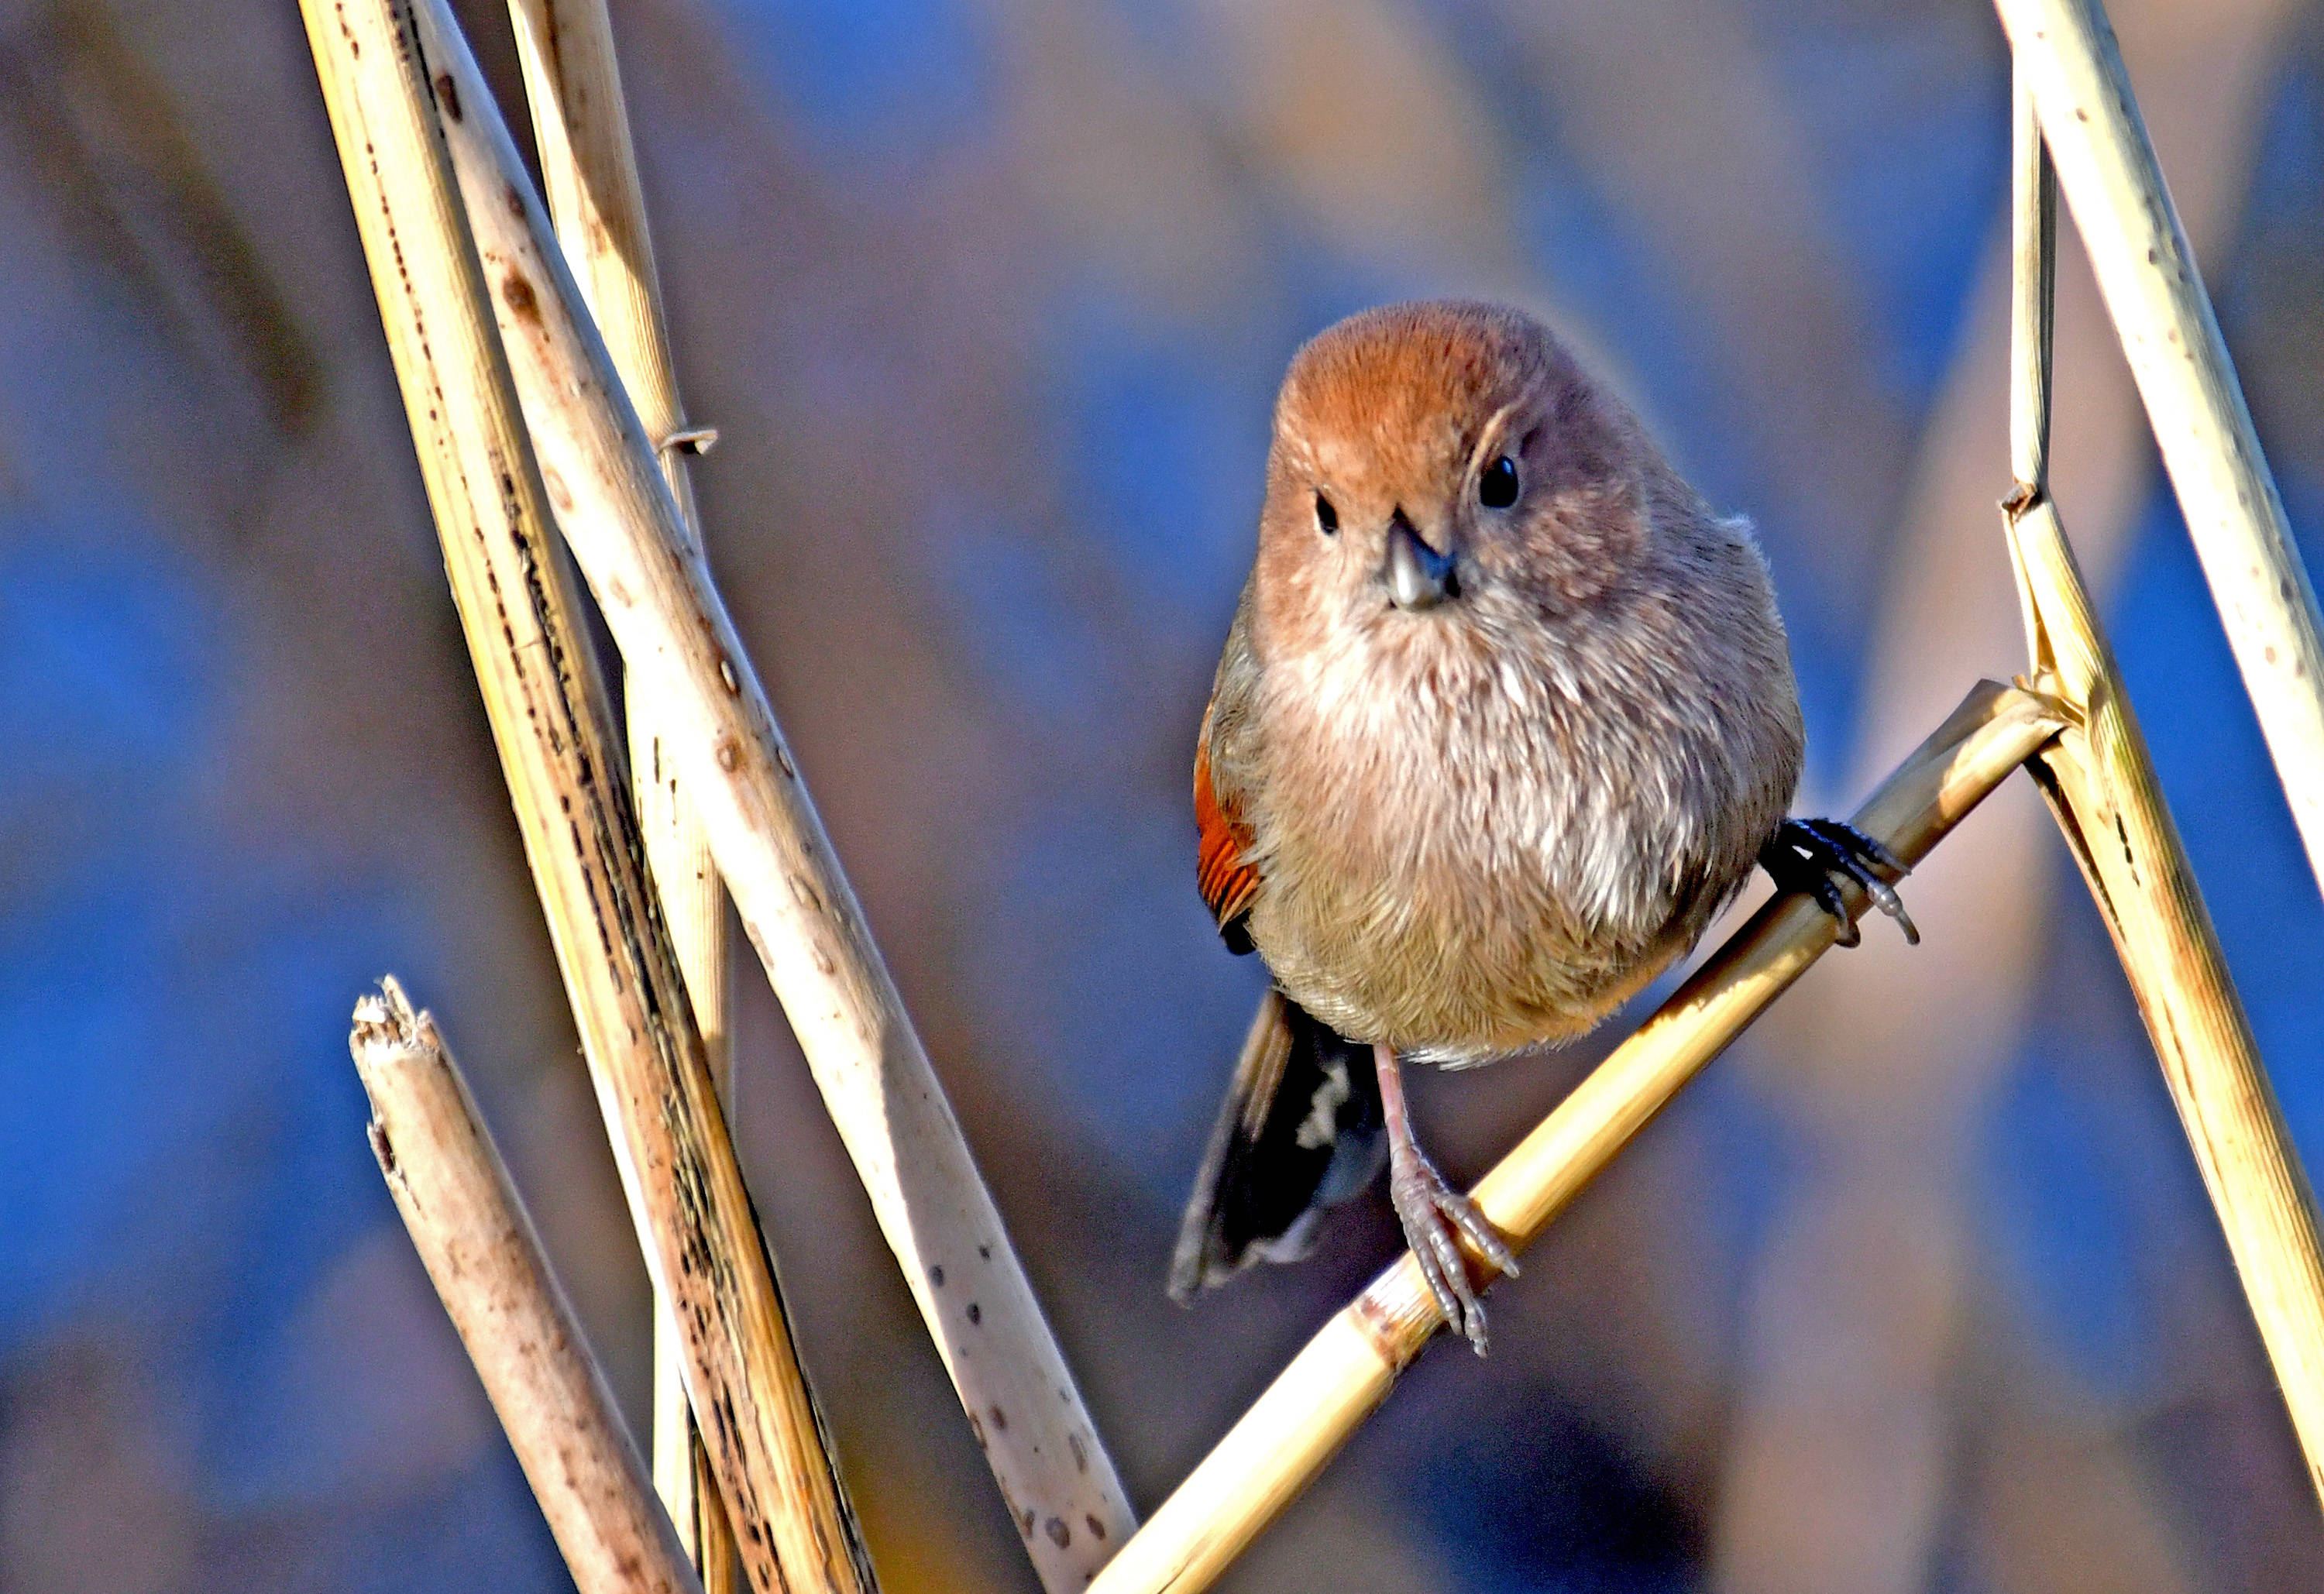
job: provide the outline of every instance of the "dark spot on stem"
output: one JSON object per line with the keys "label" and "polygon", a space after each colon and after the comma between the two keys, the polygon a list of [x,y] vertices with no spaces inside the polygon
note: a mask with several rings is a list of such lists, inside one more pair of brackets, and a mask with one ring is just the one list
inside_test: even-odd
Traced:
{"label": "dark spot on stem", "polygon": [[1101,1542],[1106,1537],[1104,1526],[1093,1514],[1085,1514],[1085,1525],[1093,1535]]}
{"label": "dark spot on stem", "polygon": [[454,79],[448,72],[437,76],[434,85],[438,103],[451,121],[457,123],[464,121],[464,115]]}
{"label": "dark spot on stem", "polygon": [[523,320],[539,325],[541,319],[536,293],[529,280],[520,272],[512,271],[503,283],[503,296],[512,312]]}
{"label": "dark spot on stem", "polygon": [[1044,1525],[1044,1530],[1052,1542],[1061,1549],[1070,1544],[1070,1529],[1061,1517],[1052,1516]]}
{"label": "dark spot on stem", "polygon": [[966,1318],[973,1326],[981,1323],[981,1307],[977,1302],[970,1302],[966,1308]]}

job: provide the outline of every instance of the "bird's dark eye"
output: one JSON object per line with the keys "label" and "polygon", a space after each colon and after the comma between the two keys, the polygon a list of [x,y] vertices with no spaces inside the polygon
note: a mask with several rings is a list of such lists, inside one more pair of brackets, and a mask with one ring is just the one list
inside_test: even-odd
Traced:
{"label": "bird's dark eye", "polygon": [[1479,487],[1479,502],[1487,508],[1504,509],[1513,504],[1518,496],[1519,482],[1516,463],[1506,455],[1496,460],[1482,475]]}
{"label": "bird's dark eye", "polygon": [[1327,536],[1335,536],[1339,529],[1339,519],[1334,506],[1321,492],[1317,492],[1314,500],[1315,517],[1318,527]]}

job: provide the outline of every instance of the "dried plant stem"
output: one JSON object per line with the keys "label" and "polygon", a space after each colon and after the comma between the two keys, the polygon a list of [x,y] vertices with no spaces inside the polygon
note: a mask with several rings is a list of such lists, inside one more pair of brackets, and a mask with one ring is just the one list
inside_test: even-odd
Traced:
{"label": "dried plant stem", "polygon": [[2295,547],[2213,311],[2135,105],[2115,39],[2098,0],[1997,0],[1997,7],[2144,404],[2160,449],[2313,870],[2324,885],[2324,640],[2313,589]]}
{"label": "dried plant stem", "polygon": [[[1407,1252],[1319,1332],[1099,1577],[1091,1594],[1190,1594],[1207,1586],[1313,1479],[1359,1424],[1377,1407],[1443,1320]],[[1675,1094],[1833,943],[1832,920],[1803,898],[1779,898],[1766,905],[1473,1190],[1473,1196],[1491,1221],[1523,1249]],[[1986,682],[1889,778],[1854,817],[1908,861],[1917,861],[2012,770],[2056,733],[2063,719],[2040,696]]]}
{"label": "dried plant stem", "polygon": [[595,672],[546,513],[545,496],[450,172],[430,88],[446,95],[446,115],[459,115],[449,80],[431,81],[409,0],[304,0],[305,20],[451,581],[533,873],[654,1285],[674,1303],[687,1338],[688,1388],[696,1410],[716,1413],[712,1456],[752,1582],[761,1590],[868,1590],[873,1584],[816,1425],[768,1258],[721,1115],[666,931],[654,910],[607,696]]}
{"label": "dried plant stem", "polygon": [[664,739],[701,813],[719,866],[963,1402],[1046,1587],[1075,1592],[1134,1525],[1125,1497],[823,828],[699,552],[689,545],[647,438],[626,401],[508,136],[450,15],[439,0],[418,0],[430,69],[462,107],[443,124],[532,440],[562,529],[623,653],[633,691],[650,692],[666,711]]}
{"label": "dried plant stem", "polygon": [[[695,547],[703,539],[684,450],[666,441],[687,430],[676,383],[643,198],[605,0],[512,0],[511,11],[549,210],[564,251],[642,426],[658,441],[664,475]],[[679,784],[659,733],[660,712],[650,693],[632,693],[626,702],[632,779],[650,872],[700,1031],[712,1077],[731,1116],[733,1073],[729,1038],[724,893],[692,802]],[[702,1573],[706,1594],[725,1594],[733,1582],[734,1548],[684,1388],[682,1343],[667,1300],[657,1297],[654,1331],[653,1458],[657,1487]]]}
{"label": "dried plant stem", "polygon": [[454,1061],[427,1012],[416,1013],[392,978],[356,1004],[349,1046],[373,1108],[369,1137],[392,1195],[530,1483],[580,1594],[696,1594],[700,1587],[669,1518],[656,1503],[644,1466]]}
{"label": "dried plant stem", "polygon": [[2277,1102],[2101,625],[2095,613],[2046,484],[2051,288],[2054,266],[2054,192],[2022,57],[2017,94],[2012,400],[2013,465],[2019,478],[2004,516],[2025,610],[2036,678],[2075,718],[2033,765],[2114,939],[2286,1398],[2316,1488],[2324,1497],[2324,1261],[2316,1202]]}

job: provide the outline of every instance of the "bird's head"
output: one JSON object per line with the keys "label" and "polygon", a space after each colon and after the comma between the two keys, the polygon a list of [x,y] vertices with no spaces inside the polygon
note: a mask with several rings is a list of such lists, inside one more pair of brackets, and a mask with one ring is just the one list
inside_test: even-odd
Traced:
{"label": "bird's head", "polygon": [[1648,500],[1669,474],[1627,410],[1591,380],[1549,330],[1526,313],[1480,302],[1434,301],[1384,307],[1345,319],[1315,337],[1295,356],[1277,401],[1256,577],[1256,640],[1264,653],[1434,655],[1473,652],[1499,635],[1534,629],[1599,600],[1641,556],[1653,522]]}

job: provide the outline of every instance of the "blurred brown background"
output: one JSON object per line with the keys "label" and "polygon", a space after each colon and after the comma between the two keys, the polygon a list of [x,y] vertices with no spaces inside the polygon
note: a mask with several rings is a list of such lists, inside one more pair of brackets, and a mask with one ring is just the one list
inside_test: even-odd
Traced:
{"label": "blurred brown background", "polygon": [[[1169,1235],[1261,971],[1221,951],[1192,890],[1191,738],[1250,549],[1272,385],[1300,339],[1364,304],[1445,291],[1512,298],[1552,316],[1624,385],[1714,502],[1756,520],[1776,569],[1812,720],[1808,808],[1845,807],[1976,678],[2023,664],[1993,503],[2005,487],[1997,244],[2006,190],[2007,55],[1988,10],[1957,0],[621,0],[615,11],[691,413],[724,438],[696,470],[715,562],[862,898],[1134,1495],[1148,1509],[1396,1242],[1384,1202],[1350,1211],[1305,1266],[1250,1276],[1184,1313],[1160,1295]],[[645,1396],[645,1290],[464,659],[295,10],[242,0],[0,0],[0,1589],[26,1590],[558,1589],[565,1575],[371,1166],[343,1037],[355,995],[391,970],[443,1019],[632,1413]],[[2324,1525],[2111,953],[2041,808],[2009,790],[1915,878],[1916,953],[1876,924],[1686,1095],[1497,1295],[1490,1360],[1438,1349],[1231,1580],[1239,1589],[2229,1593],[2324,1585]],[[2085,271],[2061,273],[2059,484],[2295,1130],[2324,1152],[2324,918]],[[2324,8],[2291,0],[2117,0],[2112,14],[2313,568],[2324,500]],[[772,1001],[753,968],[741,977],[739,1133],[887,1588],[1032,1589],[1032,1578]],[[1473,1176],[1575,1080],[1605,1043],[1419,1084],[1418,1109],[1452,1172]],[[505,17],[471,3],[471,34],[512,95]]]}

